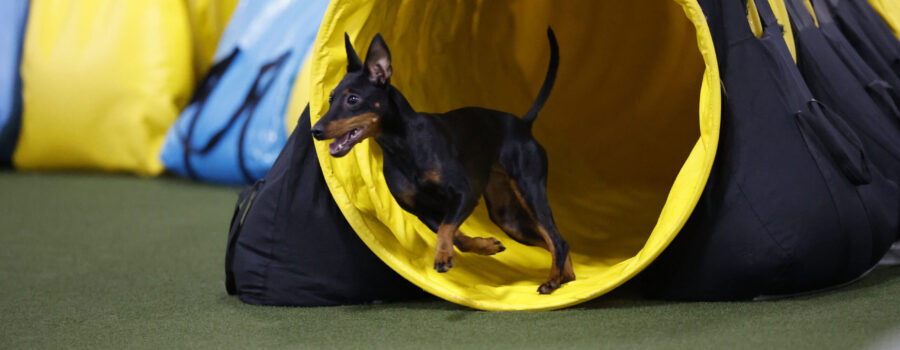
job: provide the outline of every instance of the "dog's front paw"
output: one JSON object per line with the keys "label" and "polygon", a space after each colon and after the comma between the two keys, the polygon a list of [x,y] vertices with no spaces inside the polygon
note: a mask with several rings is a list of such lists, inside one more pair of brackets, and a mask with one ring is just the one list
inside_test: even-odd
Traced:
{"label": "dog's front paw", "polygon": [[470,252],[482,255],[491,255],[502,252],[506,249],[499,240],[492,238],[460,236],[455,239],[455,245],[463,252]]}
{"label": "dog's front paw", "polygon": [[453,261],[452,251],[446,252],[438,251],[436,255],[434,264],[434,268],[437,272],[442,273],[446,272],[453,267],[452,259]]}

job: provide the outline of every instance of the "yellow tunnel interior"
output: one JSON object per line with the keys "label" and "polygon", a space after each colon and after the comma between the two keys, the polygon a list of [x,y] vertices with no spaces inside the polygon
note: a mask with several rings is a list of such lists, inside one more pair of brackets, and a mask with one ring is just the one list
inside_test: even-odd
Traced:
{"label": "yellow tunnel interior", "polygon": [[577,279],[549,295],[539,295],[536,288],[548,278],[551,259],[548,251],[515,243],[491,222],[482,204],[460,229],[469,236],[492,236],[502,241],[507,250],[491,257],[457,252],[451,271],[437,274],[433,267],[436,236],[413,215],[402,210],[388,191],[382,172],[381,150],[373,140],[362,141],[346,158],[330,158],[325,141],[315,144],[326,181],[345,217],[364,242],[393,269],[428,292],[457,303],[486,310],[532,310],[560,308],[588,300],[619,286],[648,265],[667,245],[683,225],[700,196],[712,164],[718,138],[720,102],[718,70],[709,32],[698,4],[690,0],[561,2],[555,1],[381,1],[333,0],[326,14],[310,62],[310,105],[313,124],[328,110],[327,96],[345,74],[344,32],[348,33],[362,59],[373,36],[381,32],[392,52],[393,83],[419,112],[442,112],[465,106],[478,106],[523,115],[532,104],[546,74],[550,51],[545,29],[551,25],[559,41],[560,61],[556,84],[534,127],[535,138],[547,149],[549,160],[548,197],[559,230],[569,244]]}

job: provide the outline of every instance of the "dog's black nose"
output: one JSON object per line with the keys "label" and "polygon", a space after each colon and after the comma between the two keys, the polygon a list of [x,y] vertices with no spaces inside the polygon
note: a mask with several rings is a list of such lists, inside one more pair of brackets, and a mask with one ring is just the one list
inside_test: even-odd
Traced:
{"label": "dog's black nose", "polygon": [[324,136],[324,131],[322,127],[318,125],[316,125],[311,129],[311,133],[314,138],[318,140],[322,140]]}

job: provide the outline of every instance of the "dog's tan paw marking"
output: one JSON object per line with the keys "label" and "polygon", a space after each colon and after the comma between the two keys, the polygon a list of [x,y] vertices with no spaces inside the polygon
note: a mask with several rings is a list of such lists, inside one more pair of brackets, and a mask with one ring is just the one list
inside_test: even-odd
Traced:
{"label": "dog's tan paw marking", "polygon": [[453,261],[452,251],[448,252],[442,251],[437,251],[434,264],[434,268],[437,272],[442,273],[446,272],[453,267],[452,259]]}

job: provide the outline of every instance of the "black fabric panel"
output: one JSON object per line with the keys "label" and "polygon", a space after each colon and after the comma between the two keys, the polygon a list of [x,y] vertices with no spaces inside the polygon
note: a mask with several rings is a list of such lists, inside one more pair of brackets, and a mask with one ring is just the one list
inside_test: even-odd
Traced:
{"label": "black fabric panel", "polygon": [[797,65],[814,96],[837,111],[859,133],[866,136],[862,139],[874,163],[891,179],[900,180],[900,115],[885,114],[891,109],[879,106],[866,91],[866,86],[854,75],[848,66],[832,48],[827,39],[815,25],[812,18],[801,1],[785,0],[790,16],[795,33],[795,41],[797,49]]}
{"label": "black fabric panel", "polygon": [[[308,106],[282,152],[258,188],[252,202],[248,204],[239,199],[232,227],[232,243],[226,256],[226,273],[233,277],[233,292],[248,304],[311,306],[350,304],[382,300],[399,300],[423,296],[423,292],[390,269],[371,252],[356,235],[344,218],[324,181],[310,135]],[[253,190],[246,191],[242,197],[249,197]]]}
{"label": "black fabric panel", "polygon": [[[815,10],[821,34],[825,37],[836,55],[840,57],[841,61],[863,87],[884,114],[900,118],[900,94],[897,89],[900,85],[900,81],[887,64],[879,55],[870,53],[867,59],[852,45],[835,21],[834,15],[825,0],[812,0]],[[860,47],[864,50],[869,48],[866,44]]]}
{"label": "black fabric panel", "polygon": [[862,140],[843,119],[813,98],[784,44],[782,31],[765,1],[757,2],[765,30],[761,40],[753,36],[746,19],[746,0],[700,0],[711,27],[723,30],[716,45],[722,76],[724,102],[719,145],[714,166],[702,197],[686,225],[672,243],[639,278],[647,294],[657,298],[695,300],[740,300],[765,295],[799,293],[833,286],[856,278],[874,264],[887,247],[884,237],[893,237],[897,231],[900,195],[895,184],[887,180],[871,162]]}
{"label": "black fabric panel", "polygon": [[863,30],[888,63],[896,75],[900,77],[900,42],[893,34],[889,27],[875,10],[871,6],[867,0],[831,0],[839,4],[850,3],[852,4]]}
{"label": "black fabric panel", "polygon": [[897,39],[893,35],[890,30],[880,17],[871,20],[863,17],[865,12],[860,10],[867,8],[871,11],[869,4],[865,1],[829,0],[814,0],[815,11],[822,25],[822,15],[826,16],[826,25],[831,20],[835,23],[847,40],[871,68],[894,89],[900,89],[900,75],[896,61],[891,59],[892,53],[898,49],[891,47],[897,44]]}

